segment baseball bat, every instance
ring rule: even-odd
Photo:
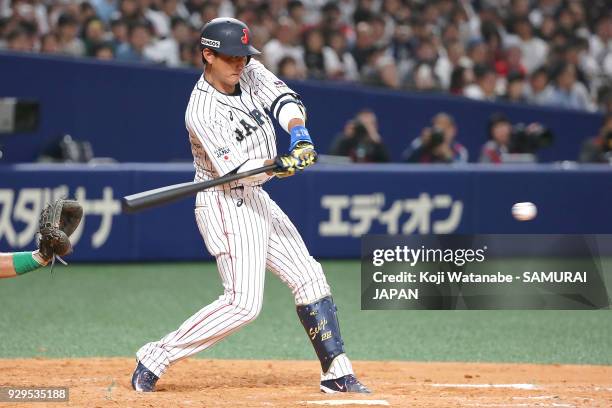
[[[201,191],[223,184],[276,169],[276,164],[270,164],[265,166],[241,173],[231,173],[221,177],[211,180],[196,182],[189,182],[172,185],[150,190],[123,197],[122,202],[122,208],[124,213],[132,213],[153,207],[173,202],[193,195]]]

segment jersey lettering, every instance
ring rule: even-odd
[[[259,125],[262,126],[264,123],[264,118],[262,113],[257,109],[253,109],[250,113],[252,117],[256,120]]]
[[[257,130],[257,127],[250,124],[243,119],[241,119],[240,122],[244,128],[246,132],[246,136],[250,136],[252,133],[252,132]]]

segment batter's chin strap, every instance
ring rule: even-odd
[[[331,296],[327,296],[311,304],[297,306],[297,314],[309,337],[321,364],[324,374],[328,371],[335,357],[344,353],[344,343],[341,336],[337,316],[337,308]]]

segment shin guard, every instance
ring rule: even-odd
[[[335,357],[345,352],[344,349],[344,343],[341,336],[337,316],[337,308],[331,296],[327,296],[311,304],[297,306],[297,313],[302,323],[319,359],[324,373],[328,371]]]

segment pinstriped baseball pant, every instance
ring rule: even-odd
[[[208,250],[215,258],[225,292],[217,300],[195,313],[178,328],[158,341],[146,344],[137,353],[137,357],[145,366],[159,377],[164,373],[170,364],[209,348],[256,318],[261,311],[266,268],[278,276],[292,291],[296,305],[308,304],[330,294],[330,289],[320,264],[310,255],[298,231],[286,215],[261,187],[246,187],[242,188],[209,191],[199,194],[195,211],[197,223]],[[327,373],[321,373],[322,380],[338,378],[347,374],[353,374],[352,366],[346,355],[342,354],[336,358]]]

